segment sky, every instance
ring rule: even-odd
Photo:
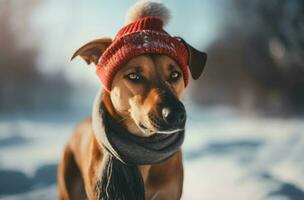
[[[79,47],[92,40],[104,37],[114,37],[120,28],[124,26],[125,16],[128,10],[137,1],[133,0],[116,1],[94,0],[90,1],[80,0],[70,0],[58,1],[46,0],[39,3],[32,16],[31,24],[35,34],[31,37],[36,37],[41,46],[37,63],[41,71],[46,74],[54,74],[61,73],[74,85],[81,84],[95,85],[99,83],[95,71],[94,66],[87,67],[84,61],[78,58],[70,62],[70,57]],[[227,11],[227,6],[223,0],[218,1],[196,0],[182,1],[168,0],[161,1],[168,7],[171,13],[171,18],[166,29],[170,34],[183,37],[189,43],[199,49],[204,50],[216,37],[222,26],[225,11]]]

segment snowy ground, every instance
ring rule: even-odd
[[[281,200],[304,200],[304,119],[288,119],[253,117],[245,116],[223,107],[217,108],[188,108],[187,136],[183,147],[185,164],[185,176],[183,200],[216,200],[223,199],[246,200],[272,199]],[[31,199],[56,199],[56,191],[55,180],[56,166],[64,145],[77,121],[90,113],[90,107],[83,107],[78,110],[73,109],[62,111],[28,113],[0,116],[0,200]]]

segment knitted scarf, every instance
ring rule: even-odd
[[[101,178],[96,185],[97,196],[103,200],[144,200],[145,196],[144,185],[142,177],[138,168],[138,165],[154,164],[164,161],[174,155],[180,148],[184,139],[184,131],[179,132],[172,134],[157,134],[150,137],[140,137],[130,133],[118,123],[110,116],[102,102],[99,102],[98,113],[93,113],[93,117],[99,117],[99,120],[93,120],[93,124],[98,142],[102,144],[105,148],[104,163]],[[97,127],[99,130],[96,132]]]

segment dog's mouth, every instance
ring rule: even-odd
[[[140,119],[142,120],[136,120],[134,117],[134,122],[135,122],[137,126],[143,134],[145,136],[151,136],[155,134],[173,134],[179,132],[184,131],[185,127],[185,122],[186,122],[185,118],[182,119],[184,120],[174,120],[173,122],[165,119],[163,116],[159,116],[159,115],[152,112],[149,112],[147,116]],[[173,118],[176,119],[178,118]]]
[[[151,124],[153,128],[149,128],[141,122],[140,121],[138,125],[142,131],[147,133],[151,135],[152,134],[172,134],[182,131],[184,131],[184,128],[176,128],[162,127],[158,126],[160,125],[155,125]]]
[[[185,130],[184,129],[184,125],[176,126],[178,127],[173,127],[165,125],[161,126],[157,126],[157,128],[156,133],[163,134],[171,134]]]
[[[165,131],[159,131],[156,133],[163,134],[171,134],[176,133],[182,131],[184,131],[184,129],[177,128],[177,129]]]

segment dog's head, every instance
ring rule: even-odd
[[[112,110],[111,114],[127,128],[132,133],[142,136],[150,136],[157,133],[169,134],[184,129],[186,118],[186,112],[184,106],[180,100],[184,92],[185,87],[188,82],[188,65],[193,79],[198,79],[202,72],[206,61],[206,54],[198,51],[185,42],[183,39],[170,36],[167,32],[163,30],[163,25],[169,16],[168,11],[163,5],[155,2],[142,1],[130,11],[131,17],[127,25],[120,30],[113,41],[106,38],[93,41],[81,47],[72,57],[81,56],[88,64],[93,63],[97,66],[97,73],[106,89],[103,100],[108,110]]]
[[[178,63],[170,57],[164,54],[143,54],[132,58],[126,63],[120,69],[115,75],[113,79],[110,91],[105,91],[104,98],[107,107],[112,110],[112,114],[132,133],[142,136],[150,136],[157,133],[169,134],[184,129],[186,118],[186,112],[184,106],[181,101],[185,88],[182,70]],[[85,45],[75,52],[72,58],[80,55],[88,64],[93,63],[97,64],[98,59],[104,51],[111,43],[111,39],[99,39],[91,42]],[[201,75],[206,59],[206,54],[200,53],[184,42],[188,47],[191,58],[189,63],[189,67],[192,77],[196,79]]]
[[[146,54],[134,57],[123,66],[123,68],[118,72],[113,80],[111,93],[110,95],[113,106],[120,115],[127,120],[129,118],[137,126],[129,127],[133,132],[148,136],[157,133],[172,133],[184,128],[186,117],[185,109],[180,100],[184,91],[183,73],[177,63],[171,58],[163,54],[157,55]],[[126,123],[131,125],[132,123]]]

